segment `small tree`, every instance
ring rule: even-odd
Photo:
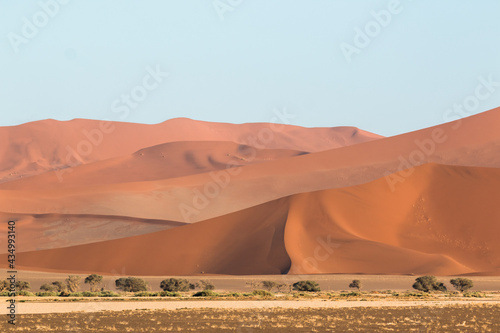
[[[321,290],[318,283],[314,281],[307,280],[305,281],[300,281],[293,284],[293,288],[294,290],[303,291],[308,291],[312,292],[321,291]]]
[[[101,285],[104,277],[96,274],[91,274],[85,278],[84,283],[90,285],[90,291],[95,292],[99,291]]]
[[[67,289],[70,292],[76,292],[79,288],[81,281],[81,277],[76,275],[69,275],[67,279],[65,281]]]
[[[127,292],[132,292],[147,291],[148,287],[148,285],[146,281],[142,279],[134,277],[129,277],[127,278],[120,278],[115,281],[115,285],[117,289]]]
[[[160,284],[160,288],[165,291],[175,292],[178,291],[188,291],[190,287],[190,284],[188,280],[184,279],[169,278],[169,279],[162,280]]]
[[[211,281],[207,280],[200,280],[197,284],[196,282],[196,287],[197,287],[203,290],[214,290],[215,288],[215,286]]]
[[[61,281],[56,281],[52,282],[52,284],[54,286],[54,290],[58,292],[65,292],[67,291],[67,287],[66,283],[65,283]]]
[[[357,289],[359,292],[362,287],[362,284],[360,280],[351,280],[353,281],[349,284],[349,288],[357,288]]]
[[[283,292],[287,289],[288,285],[285,283],[277,283],[276,286],[277,291],[279,292]]]
[[[473,281],[469,279],[465,278],[457,278],[455,279],[451,279],[450,282],[456,289],[463,293],[464,292],[468,290],[474,286]]]
[[[22,291],[29,290],[30,288],[30,283],[26,281],[17,281],[16,284],[16,288],[18,291]]]
[[[426,292],[435,291],[446,291],[447,289],[443,282],[438,282],[435,276],[423,276],[417,278],[415,283],[413,284],[413,288],[422,291]]]
[[[56,286],[55,286],[52,284],[44,284],[40,286],[40,290],[50,292],[52,292],[56,290]]]
[[[262,281],[261,284],[264,289],[268,291],[272,291],[272,289],[276,287],[277,283],[273,281]]]

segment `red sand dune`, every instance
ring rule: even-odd
[[[289,272],[293,274],[338,273],[403,274],[423,274],[452,275],[479,272],[500,272],[500,245],[497,240],[500,229],[500,208],[495,201],[500,195],[500,169],[463,167],[428,164],[417,168],[394,193],[387,187],[384,179],[353,187],[299,194],[198,223],[144,235],[66,248],[20,253],[18,257],[18,269],[109,273],[120,271],[135,275],[253,274],[272,274]]]
[[[190,142],[172,142],[142,149],[133,154],[81,165],[70,168],[66,168],[0,184],[0,189],[26,190],[35,189],[48,190],[66,188],[73,188],[96,185],[103,185],[158,180],[173,178],[219,170],[234,166],[242,166],[250,164],[267,162],[278,159],[302,155],[308,153],[282,149],[260,149],[231,142],[192,141]]]
[[[138,153],[120,151],[120,156],[109,156],[111,146],[102,150],[96,161],[84,161],[86,165],[71,167],[62,183],[55,183],[54,171],[20,180],[12,180],[0,185],[0,210],[4,219],[15,218],[24,219],[30,247],[48,250],[19,253],[19,266],[31,269],[111,273],[127,268],[127,274],[197,274],[201,272],[217,274],[267,274],[288,271],[292,273],[463,274],[499,274],[499,250],[492,237],[498,234],[498,212],[493,200],[498,197],[498,173],[500,169],[500,107],[465,119],[389,138],[378,138],[363,134],[347,146],[339,147],[340,138],[335,140],[335,149],[324,150],[335,129],[310,129],[287,127],[264,147],[257,147],[253,158],[242,157],[240,133],[251,135],[271,125],[259,124],[233,125],[175,120],[180,134],[184,131],[193,136],[183,142],[144,146]],[[36,238],[41,234],[59,233],[68,217],[85,226],[63,239]],[[241,158],[242,166],[226,169],[224,165],[233,155]],[[96,227],[105,230],[100,240],[86,230]],[[108,219],[119,227],[114,235],[105,224]],[[166,168],[161,153],[172,156],[172,164]],[[58,228],[42,223],[48,215]],[[151,220],[163,231],[151,232]],[[332,241],[334,249],[317,248]],[[362,132],[349,128],[344,130],[356,136]],[[43,156],[58,156],[49,149]],[[121,124],[117,127],[137,128],[130,124]],[[128,135],[127,149],[135,136]],[[182,221],[196,224],[181,226]]]
[[[325,151],[244,166],[214,173],[205,173],[161,180],[90,186],[66,189],[62,188],[49,189],[34,187],[29,190],[0,190],[0,211],[13,213],[60,214],[85,214],[108,215],[187,222],[196,222],[233,212],[293,194],[362,184],[385,176],[386,185],[393,190],[403,183],[409,173],[403,169],[429,162],[456,165],[492,167],[500,167],[500,132],[496,130],[500,122],[500,109],[496,109],[469,118],[405,134]],[[5,186],[15,189],[16,182]]]
[[[107,159],[131,154],[141,149],[160,144],[179,141],[226,141],[253,146],[262,149],[281,149],[313,152],[335,148],[381,138],[380,136],[351,127],[321,128],[305,128],[291,125],[260,123],[238,124],[213,123],[193,120],[185,118],[176,118],[156,125],[152,125],[79,119],[64,122],[53,120],[38,121],[10,127],[0,127],[0,183],[45,172],[49,170]]]

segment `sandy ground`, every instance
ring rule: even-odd
[[[499,300],[469,300],[429,301],[338,301],[316,300],[282,301],[277,300],[247,301],[216,301],[207,300],[203,301],[160,301],[122,302],[118,301],[108,302],[100,302],[56,303],[52,302],[46,303],[16,303],[16,314],[66,313],[83,311],[84,312],[115,311],[145,309],[151,310],[162,309],[172,310],[181,309],[194,309],[205,308],[228,309],[252,309],[275,308],[289,308],[293,309],[302,308],[342,308],[365,307],[388,307],[439,306],[457,304],[500,304]],[[6,306],[1,308],[1,314],[7,314]]]
[[[338,291],[349,290],[348,285],[354,279],[358,279],[362,281],[364,291],[379,291],[390,290],[399,291],[412,290],[412,286],[417,276],[391,275],[365,275],[343,274],[319,274],[317,275],[252,275],[230,276],[211,276],[210,275],[177,277],[187,279],[191,282],[196,282],[202,279],[207,279],[212,281],[218,291],[249,292],[254,290],[246,282],[269,280],[291,284],[301,280],[312,280],[317,281],[323,291]],[[58,273],[27,271],[17,271],[17,280],[27,281],[30,282],[32,291],[37,292],[42,284],[66,279],[69,274]],[[500,276],[473,276],[468,278],[473,279],[474,285],[473,291],[500,291]],[[116,275],[110,276],[104,276],[104,289],[116,291],[114,281],[119,278],[125,276],[129,276],[125,270]],[[152,291],[160,291],[160,282],[169,276],[162,277],[140,276],[148,282]],[[455,289],[449,284],[450,276],[442,276],[437,278],[444,282],[450,291]],[[80,287],[82,291],[89,290],[89,286],[82,283]],[[5,269],[0,269],[0,276],[8,277]],[[83,279],[88,275],[80,275]]]

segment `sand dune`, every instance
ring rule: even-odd
[[[113,158],[131,154],[141,149],[165,143],[181,141],[227,141],[251,146],[261,149],[280,149],[313,152],[359,143],[380,138],[380,136],[351,127],[323,128],[305,128],[289,125],[264,123],[232,124],[203,122],[184,118],[176,118],[160,124],[152,125],[77,119],[63,122],[54,120],[39,121],[11,127],[0,127],[0,183],[38,174],[51,170]]]
[[[500,231],[500,207],[495,203],[500,194],[500,169],[449,166],[432,164],[417,167],[402,185],[394,192],[388,188],[384,179],[357,186],[299,194],[198,223],[138,236],[66,248],[20,253],[18,257],[18,268],[23,269],[82,272],[97,272],[110,274],[125,269],[127,274],[148,275],[245,274],[274,274],[279,273],[302,274],[335,273],[398,274],[424,274],[451,275],[478,272],[500,272],[500,247],[496,238]]]
[[[385,176],[386,186],[392,190],[403,184],[411,172],[406,169],[429,162],[456,165],[488,167],[500,167],[500,133],[496,130],[500,122],[500,108],[461,120],[397,136],[300,156],[291,157],[229,169],[161,180],[90,186],[68,189],[60,188],[11,191],[0,189],[0,211],[13,213],[60,214],[77,214],[114,215],[185,222],[196,222],[233,212],[293,194],[362,184]]]
[[[61,169],[26,178],[11,181],[0,184],[0,189],[21,190],[28,190],[32,189],[45,190],[75,188],[87,186],[115,184],[146,181],[160,180],[225,169],[229,167],[241,166],[258,163],[262,163],[283,158],[303,155],[308,153],[282,149],[260,149],[230,142],[196,141],[167,143],[141,149],[133,154],[68,168]]]
[[[178,119],[158,125],[139,125],[118,123],[107,144],[103,141],[81,165],[67,168],[62,183],[54,171],[33,175],[53,167],[46,161],[57,161],[62,155],[56,153],[58,136],[50,134],[35,145],[19,143],[23,138],[41,136],[48,123],[56,134],[58,126],[71,128],[64,135],[69,137],[74,131],[76,143],[80,126],[88,121],[33,123],[24,137],[16,133],[4,141],[5,170],[27,171],[21,180],[10,178],[0,186],[0,218],[17,220],[29,245],[21,245],[18,263],[21,269],[111,273],[126,269],[128,275],[275,274],[288,272],[294,274],[338,273],[403,274],[500,274],[500,249],[494,237],[498,234],[500,213],[494,202],[500,193],[500,107],[465,119],[389,138],[380,138],[353,128],[309,129],[286,126],[264,145],[244,145],[246,135],[257,136],[271,124],[227,125]],[[172,129],[166,140],[161,129]]]

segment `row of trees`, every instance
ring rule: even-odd
[[[413,285],[414,289],[426,292],[437,291],[447,291],[447,289],[443,282],[438,281],[435,276],[421,276],[423,277],[418,277]],[[474,286],[473,281],[469,279],[465,278],[456,278],[450,280],[450,284],[457,290],[463,293],[467,291]]]
[[[269,292],[274,290],[280,292],[296,290],[297,291],[316,292],[321,291],[318,282],[307,280],[289,284],[268,280],[258,282],[253,280],[246,283],[253,289],[262,288]],[[195,289],[208,290],[214,290],[215,286],[210,280],[201,280],[195,283],[191,283],[186,279],[169,278],[161,281],[160,286],[163,291],[176,292],[184,292]],[[50,292],[66,292],[73,293],[79,290],[81,283],[81,277],[76,275],[69,275],[68,278],[62,281],[55,281],[49,284],[43,284],[39,290]],[[137,292],[146,291],[150,288],[148,284],[145,280],[135,277],[128,277],[115,280],[116,289],[126,292]],[[438,291],[448,291],[443,282],[438,281],[435,276],[422,276],[417,278],[412,287],[417,290],[425,292]],[[91,274],[84,279],[84,283],[90,285],[90,291],[95,292],[102,290],[103,276],[95,274]],[[456,278],[450,280],[451,285],[461,292],[465,292],[474,286],[473,281],[466,278]],[[26,291],[30,289],[30,283],[26,281],[16,281],[16,290],[21,291]],[[348,288],[354,288],[360,291],[363,283],[359,280],[352,280]],[[10,284],[6,279],[0,282],[0,293],[9,289]]]

